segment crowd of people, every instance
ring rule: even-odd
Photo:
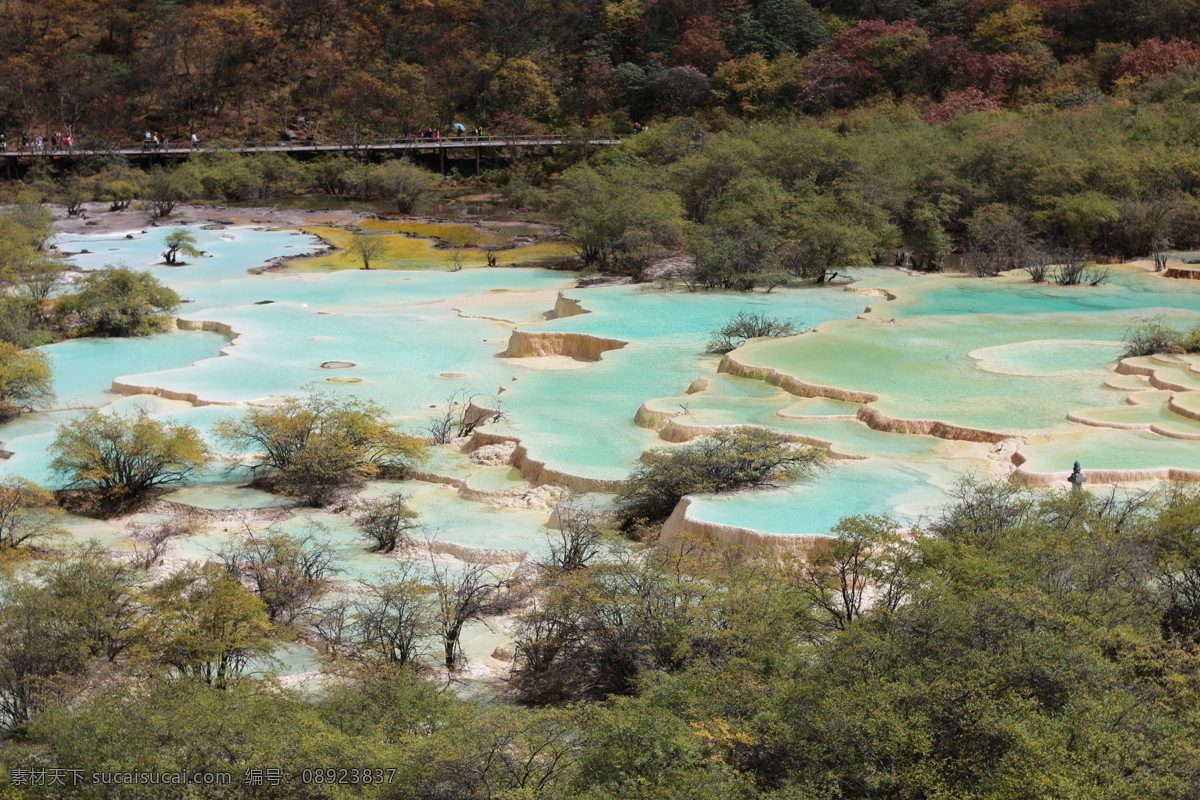
[[[72,133],[63,134],[58,131],[48,136],[37,135],[33,136],[26,134],[21,138],[20,152],[33,153],[71,153],[74,145],[74,138]],[[0,132],[0,152],[9,152],[9,145],[6,134]]]
[[[73,153],[74,135],[56,132],[48,136],[31,136],[27,134],[22,137],[17,152],[33,154],[46,154]],[[469,128],[457,123],[445,135],[441,129],[425,129],[412,133],[405,133],[402,138],[405,142],[427,139],[439,140],[445,137],[467,137],[482,138],[488,134],[480,127]],[[143,152],[165,151],[170,149],[171,142],[166,134],[156,130],[147,130],[142,134],[141,147]],[[200,138],[193,132],[184,142],[192,149],[200,148]],[[11,152],[6,134],[0,132],[0,152]],[[635,132],[640,132],[643,126],[634,123]]]
[[[148,130],[143,133],[142,147],[143,151],[148,151],[167,150],[170,146],[170,142],[166,134],[155,131]],[[200,145],[200,141],[198,135],[192,132],[187,142],[193,150]]]
[[[56,132],[47,136],[25,134],[13,144],[15,149],[11,151],[6,133],[0,132],[0,153],[15,152],[33,154],[69,154],[74,152],[74,135],[69,132],[65,134]],[[142,137],[142,151],[168,150],[170,144],[167,135],[156,131],[147,130]],[[200,138],[193,132],[186,142],[194,149],[200,146]]]
[[[485,134],[482,129],[478,127],[469,130],[460,124],[456,123],[447,135],[453,137],[463,137],[472,136],[477,138],[481,137]],[[439,139],[443,138],[443,132],[439,129],[428,129],[426,130],[421,130],[415,133],[406,133],[403,138],[406,140],[425,139]]]

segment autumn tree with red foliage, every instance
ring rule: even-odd
[[[967,89],[946,94],[942,101],[930,109],[925,116],[926,123],[934,124],[946,122],[959,113],[975,111],[992,111],[1001,109],[1000,103],[977,89]]]
[[[878,94],[889,93],[898,98],[905,94],[920,71],[919,67],[930,48],[929,33],[910,21],[892,24],[879,20],[862,21],[834,37],[829,46],[814,56],[804,75],[808,83],[802,90],[799,100],[802,109],[819,112],[832,108],[846,108]]]
[[[948,94],[972,90],[988,97],[1000,97],[1007,91],[1012,69],[1011,58],[1000,54],[984,54],[972,49],[962,38],[955,36],[945,36],[934,40],[922,59],[922,73],[926,83],[925,90],[932,98],[939,99]]]
[[[710,74],[723,62],[729,59],[731,55],[722,37],[722,27],[712,16],[702,15],[692,19],[680,37],[671,57],[671,64],[678,66],[691,66]]]
[[[1150,79],[1164,76],[1182,67],[1188,67],[1200,64],[1200,45],[1175,38],[1166,40],[1151,38],[1142,42],[1131,52],[1123,57],[1120,65],[1121,81],[1131,83],[1140,83]]]

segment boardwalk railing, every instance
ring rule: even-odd
[[[411,137],[354,141],[335,141],[319,139],[302,139],[275,141],[249,141],[235,142],[221,140],[208,145],[203,142],[194,146],[189,141],[161,143],[139,141],[127,146],[119,144],[106,147],[51,147],[47,142],[42,148],[9,146],[7,150],[0,151],[0,156],[16,157],[33,156],[62,156],[111,154],[134,155],[186,155],[203,150],[246,153],[261,152],[360,152],[416,150],[421,151],[471,148],[548,147],[571,145],[603,146],[620,144],[622,140],[617,137],[582,141],[553,134],[515,136],[491,136]]]

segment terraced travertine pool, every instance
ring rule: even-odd
[[[406,491],[446,557],[501,561],[541,550],[554,495],[536,492],[530,482],[559,481],[579,490],[611,491],[648,447],[673,446],[721,425],[758,425],[828,446],[836,459],[808,484],[692,501],[674,529],[788,536],[823,535],[843,516],[872,511],[911,520],[932,512],[956,479],[970,472],[1058,486],[1077,458],[1096,482],[1200,477],[1200,362],[1184,356],[1121,360],[1123,334],[1133,320],[1156,314],[1189,326],[1200,318],[1200,287],[1130,267],[1117,267],[1108,285],[1096,287],[1037,286],[1016,275],[987,280],[948,276],[911,277],[890,269],[865,270],[855,286],[779,290],[766,294],[668,292],[636,286],[576,289],[574,274],[535,267],[448,270],[449,254],[428,238],[391,235],[388,270],[351,270],[343,252],[299,259],[287,270],[250,274],[274,258],[315,252],[321,244],[306,231],[195,230],[205,256],[182,268],[157,265],[166,228],[121,235],[61,237],[59,244],[82,269],[118,263],[149,270],[185,297],[179,330],[138,340],[76,340],[48,346],[58,388],[58,407],[0,427],[9,457],[0,468],[53,486],[45,454],[55,429],[86,405],[118,410],[137,407],[206,430],[250,403],[269,401],[312,385],[376,400],[414,431],[460,390],[506,414],[486,432],[522,442],[514,464],[474,463],[466,453],[441,447],[423,468],[423,481],[368,486],[365,494]],[[175,544],[178,556],[203,560],[248,525],[298,531],[315,525],[335,543],[344,581],[370,578],[395,562],[368,552],[346,516],[294,509],[283,499],[241,487],[216,464],[194,485],[168,495],[163,502],[207,511],[206,529]],[[783,317],[817,329],[797,337],[752,342],[722,359],[703,352],[710,331],[741,308]],[[133,546],[120,524],[72,519],[73,533],[119,549]],[[559,244],[508,251],[510,259],[537,262],[563,254]],[[376,226],[428,237],[446,230],[436,222]],[[345,233],[322,231],[334,243]],[[483,263],[475,251],[463,263]]]

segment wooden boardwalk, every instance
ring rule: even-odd
[[[333,152],[343,153],[428,152],[461,150],[470,148],[496,150],[515,147],[554,147],[574,145],[603,146],[621,144],[621,138],[591,139],[586,142],[553,135],[508,137],[498,136],[382,139],[351,143],[318,140],[222,142],[208,149],[203,142],[194,148],[187,142],[170,142],[168,146],[145,145],[140,142],[128,146],[116,145],[105,148],[62,148],[53,151],[47,142],[41,150],[36,150],[14,147],[12,142],[7,151],[0,151],[0,158],[65,157],[118,154],[132,157],[153,156],[168,156],[183,157],[209,149],[226,152],[249,153],[281,152],[294,154]]]

